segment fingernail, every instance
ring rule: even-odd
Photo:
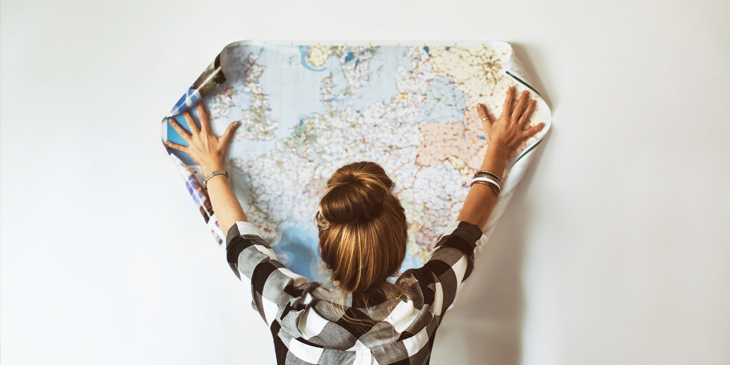
[[[173,123],[173,119],[171,118],[168,119],[169,124],[172,124]]]

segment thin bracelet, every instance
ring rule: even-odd
[[[216,170],[206,175],[202,183],[203,187],[203,188],[207,190],[207,184],[208,180],[214,176],[219,175],[225,175],[227,179],[228,178],[228,174],[227,171],[223,170]]]
[[[473,179],[472,180],[472,184],[480,181],[492,184],[496,187],[501,190],[501,183],[500,185],[498,181],[489,177],[477,177]]]
[[[501,178],[494,173],[489,171],[483,170],[481,171],[479,171],[474,174],[474,178],[483,176],[485,175],[493,177],[501,184],[502,182]]]
[[[501,188],[500,184],[494,180],[490,178],[486,177],[478,177],[473,179],[470,185],[470,188],[475,183],[479,183],[490,186],[490,187],[495,193],[495,195],[498,195]]]
[[[472,186],[476,183],[488,186],[494,193],[496,197],[497,195],[498,197],[500,191],[497,187],[492,184],[487,183],[483,181],[475,181],[470,185]]]
[[[491,177],[495,179],[499,182],[500,182],[501,184],[502,180],[500,177],[493,173],[488,171],[479,171],[474,174],[475,179],[477,177]]]

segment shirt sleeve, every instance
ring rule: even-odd
[[[476,255],[486,242],[486,237],[478,226],[464,221],[455,221],[450,224],[439,238],[423,267],[417,270],[417,275],[422,289],[427,289],[432,298],[435,314],[442,315],[453,303],[464,281],[469,277],[472,272]]]
[[[258,311],[269,327],[276,318],[283,317],[291,304],[304,293],[301,286],[309,282],[307,278],[291,271],[280,262],[271,248],[261,237],[256,227],[246,221],[238,221],[229,229],[226,239],[226,254],[228,263],[236,276],[243,282],[251,285],[252,301],[252,307]]]

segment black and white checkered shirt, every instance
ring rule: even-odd
[[[332,291],[291,271],[278,261],[274,252],[250,223],[239,221],[229,229],[226,241],[226,252],[229,265],[240,279],[251,286],[253,308],[258,311],[269,327],[273,336],[278,364],[428,364],[435,334],[447,308],[452,304],[462,283],[471,273],[475,256],[487,240],[478,226],[458,220],[447,226],[423,268],[405,270],[395,282],[404,289],[405,297],[394,305],[383,298],[369,301],[369,315],[357,308],[363,308],[361,295],[349,293],[346,299],[346,312],[351,316],[372,321],[364,328],[357,328],[342,320],[325,302],[334,299]]]

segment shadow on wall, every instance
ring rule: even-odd
[[[542,94],[541,96],[551,110],[553,110],[554,106],[548,92],[541,81],[536,72],[534,66],[530,63],[526,53],[522,45],[514,43],[510,43],[516,56],[520,61],[526,73],[530,80],[532,86]],[[540,45],[529,45],[530,52],[533,56],[533,58],[540,59]]]
[[[524,232],[529,225],[532,217],[531,202],[525,200],[524,194],[531,184],[536,169],[552,132],[552,127],[540,147],[535,150],[533,159],[490,239],[488,246],[480,254],[470,277],[465,283],[452,309],[446,312],[443,322],[437,331],[431,364],[477,364],[481,365],[500,364],[521,364],[522,332],[525,302],[522,284],[523,261],[527,243]],[[546,94],[535,74],[533,68],[519,46],[513,44],[515,52],[536,89],[542,93]],[[545,101],[552,108],[550,101],[544,96]]]

